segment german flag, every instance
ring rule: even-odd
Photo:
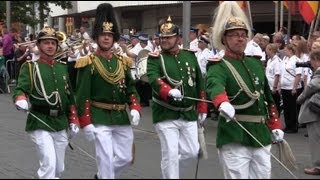
[[[309,24],[313,21],[317,14],[318,9],[319,1],[299,1],[298,3],[299,7],[299,11],[303,18],[305,22]]]
[[[286,8],[287,10],[291,12],[291,14],[293,14],[294,15],[296,11],[296,2],[295,1],[291,1],[285,0],[283,3],[283,4]]]

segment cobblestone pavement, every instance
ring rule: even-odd
[[[35,179],[38,163],[34,147],[28,135],[24,130],[26,119],[26,113],[16,110],[9,94],[0,94],[0,179]],[[142,109],[142,118],[139,125],[134,129],[136,149],[136,155],[134,164],[126,171],[121,176],[122,179],[161,179],[160,160],[160,145],[159,140],[153,129],[151,117],[151,110],[149,106]],[[66,152],[65,171],[61,178],[68,179],[92,179],[96,171],[96,165],[94,159],[94,149],[93,144],[85,140],[82,131],[71,141],[74,150],[68,148]],[[217,157],[217,151],[215,145],[215,135],[217,122],[208,119],[206,126],[206,137],[209,159],[199,161],[198,176],[199,179],[219,179],[223,178],[222,170]],[[297,134],[285,134],[286,139],[290,145],[297,160],[298,170],[292,172],[300,179],[318,179],[320,176],[314,176],[303,174],[303,168],[310,164],[310,159],[308,143],[308,139],[303,136],[306,132],[306,128],[301,128]],[[272,158],[272,179],[291,179],[295,177],[291,175]],[[195,179],[196,163],[181,177],[187,179]],[[275,145],[271,151],[277,156]]]

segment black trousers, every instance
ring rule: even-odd
[[[283,102],[283,106],[284,116],[285,120],[286,130],[290,130],[297,131],[298,129],[298,116],[300,109],[300,104],[299,106],[296,102],[297,98],[301,93],[302,92],[302,88],[298,89],[295,95],[292,95],[292,90],[289,90],[281,89],[281,91]]]
[[[136,88],[138,93],[140,97],[140,101],[141,105],[145,105],[149,106],[149,100],[151,99],[152,95],[152,89],[149,83],[142,81],[137,79],[136,84]]]

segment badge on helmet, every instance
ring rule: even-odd
[[[178,26],[172,23],[171,17],[169,16],[167,20],[164,24],[162,24],[160,28],[160,32],[159,36],[162,37],[169,37],[173,36],[178,35],[180,34],[180,30]]]
[[[111,4],[107,3],[101,3],[97,8],[95,18],[95,22],[92,37],[93,39],[97,39],[100,34],[105,33],[109,33],[113,34],[114,41],[118,41],[120,37],[120,32],[119,34],[118,28],[115,17],[114,12],[113,6]]]
[[[58,43],[58,37],[57,39],[56,31],[52,28],[48,26],[45,26],[39,33],[37,38],[37,42],[39,42],[41,40],[45,39],[49,39],[56,40]]]

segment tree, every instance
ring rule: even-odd
[[[39,5],[38,7],[39,13],[40,27],[42,27],[44,26],[44,22],[48,16],[51,11],[50,7],[49,6],[50,3],[60,7],[65,10],[66,9],[70,9],[72,8],[72,4],[71,1],[36,1]]]
[[[63,9],[71,9],[72,5],[71,1],[10,1],[11,3],[11,22],[19,22],[26,25],[32,26],[32,27],[40,23],[40,27],[44,27],[44,23],[48,16],[51,11],[50,6],[49,8],[49,3],[59,6]],[[0,20],[5,20],[6,18],[6,1],[0,1]],[[39,13],[39,18],[36,17],[35,14],[34,8],[38,7]]]

